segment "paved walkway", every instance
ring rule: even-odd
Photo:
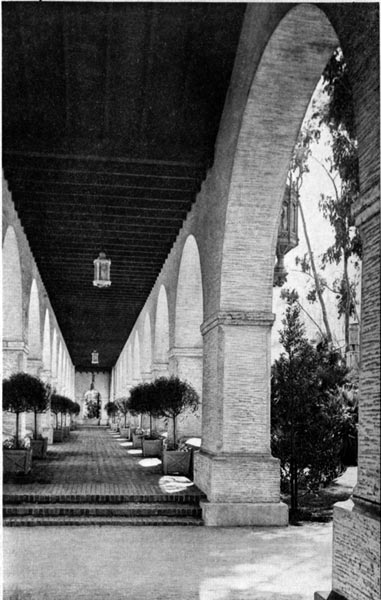
[[[313,600],[314,590],[330,590],[332,524],[309,524],[298,527],[258,529],[244,528],[168,527],[62,527],[4,528],[4,600]]]
[[[158,459],[143,458],[140,450],[134,450],[131,443],[105,429],[95,428],[73,431],[70,435],[70,440],[49,446],[46,460],[34,460],[31,475],[13,478],[4,483],[3,492],[5,500],[10,496],[21,496],[25,499],[32,495],[78,496],[95,495],[103,496],[110,495],[132,495],[141,496],[145,495],[156,496],[166,494],[200,494],[199,490],[184,477],[163,477],[161,463]]]

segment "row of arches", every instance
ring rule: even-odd
[[[379,261],[375,248],[379,248],[379,187],[375,173],[379,173],[378,106],[378,15],[376,7],[364,9],[359,5],[273,5],[262,11],[254,4],[248,6],[215,148],[214,164],[208,175],[119,359],[113,373],[115,393],[150,372],[152,378],[162,370],[178,369],[187,363],[186,356],[194,358],[198,348],[202,348],[202,447],[195,461],[195,482],[208,496],[202,514],[208,524],[264,523],[264,514],[271,514],[268,522],[282,524],[286,516],[279,495],[279,466],[270,454],[270,335],[274,317],[272,313],[273,269],[279,216],[290,159],[307,106],[320,77],[334,49],[340,46],[347,62],[352,86],[359,147],[361,197],[356,208],[357,222],[364,242],[361,339],[363,371],[360,376],[359,477],[355,498],[356,506],[379,504],[379,431],[370,415],[379,415],[379,379],[376,372],[380,351],[369,323],[379,323],[379,293],[372,284]],[[346,566],[344,578],[334,574],[336,588],[346,590],[351,576]],[[349,506],[345,513],[355,529],[359,525]],[[344,517],[335,516],[336,531],[343,527]],[[192,246],[197,248],[198,261],[192,259]]]
[[[54,317],[50,304],[46,302],[43,287],[35,268],[33,277],[29,289],[24,285],[22,276],[23,272],[18,239],[14,225],[8,225],[5,231],[3,245],[3,375],[7,376],[18,371],[26,371],[41,378],[55,387],[57,392],[74,397],[74,368],[64,341]]]
[[[189,381],[202,397],[202,365],[203,343],[200,329],[203,321],[203,290],[200,257],[197,242],[193,235],[189,235],[183,247],[177,275],[176,293],[168,299],[167,286],[163,283],[157,287],[157,294],[153,295],[142,312],[120,356],[113,373],[113,397],[120,397],[127,394],[130,388],[141,381],[150,381],[160,376],[176,375]],[[189,422],[188,418],[188,426],[192,428],[189,433],[200,434],[200,426]]]

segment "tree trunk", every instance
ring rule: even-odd
[[[37,413],[35,410],[34,415],[34,436],[33,436],[36,441],[37,439]]]
[[[20,413],[16,412],[16,444],[16,448],[20,447],[19,446],[19,414]]]
[[[174,415],[173,420],[173,439],[174,449],[176,449],[176,418]]]
[[[314,278],[317,293],[322,312],[322,315],[326,331],[327,339],[329,343],[332,343],[332,334],[330,328],[325,304],[321,288],[319,281],[311,246],[308,234],[306,223],[302,206],[299,198],[298,203],[302,220],[303,228],[307,246],[308,250],[308,253]]]

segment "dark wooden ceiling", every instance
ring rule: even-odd
[[[58,3],[4,2],[2,6],[3,63],[3,167],[15,204],[72,359],[77,368],[91,368],[91,350],[98,349],[101,368],[112,368],[139,314],[213,159],[214,145],[231,73],[245,8],[245,4],[167,3]],[[111,260],[111,288],[101,289],[93,287],[93,261],[103,249]]]

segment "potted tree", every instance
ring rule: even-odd
[[[180,380],[178,377],[162,378],[156,380],[153,384],[155,387],[158,397],[158,401],[160,415],[172,419],[173,427],[173,438],[168,443],[167,448],[164,448],[162,454],[163,470],[164,474],[177,474],[190,475],[192,453],[191,449],[185,444],[179,446],[176,434],[176,419],[186,408],[194,412],[197,410],[199,402],[199,396],[192,386],[188,382]]]
[[[65,398],[61,395],[54,392],[51,396],[51,410],[55,417],[55,426],[53,430],[53,443],[62,442],[64,438],[63,427],[62,429],[62,414],[65,409]],[[61,415],[61,427],[59,424],[58,415]]]
[[[120,413],[124,416],[124,427],[120,426],[120,432],[121,436],[125,437],[130,440],[130,428],[127,424],[127,415],[129,412],[129,399],[125,397],[120,398],[115,401],[117,405]]]
[[[116,422],[115,421],[116,415],[117,415],[119,411],[118,407],[115,402],[111,401],[110,401],[105,405],[105,409],[109,418],[110,419],[111,419],[110,427],[112,431],[116,431],[118,430],[118,426]]]
[[[76,402],[72,402],[72,405],[70,411],[70,430],[75,430],[76,426],[75,417],[79,415],[80,411],[80,405]]]
[[[33,438],[31,441],[31,445],[33,453],[33,458],[45,458],[48,444],[48,439],[38,434],[38,415],[47,411],[50,405],[51,389],[49,385],[44,383],[38,378],[29,375],[30,399],[30,409],[34,414],[34,423]]]
[[[64,395],[62,398],[61,425],[63,432],[63,439],[65,440],[70,438],[70,423],[68,426],[67,421],[68,416],[71,417],[71,413],[74,407],[74,402]]]
[[[157,393],[154,383],[140,383],[131,390],[130,395],[130,400],[129,404],[131,414],[149,415],[150,426],[149,431],[145,434],[143,430],[138,433],[137,431],[133,432],[133,447],[142,447],[143,456],[152,457],[161,456],[163,441],[161,437],[153,431],[152,424],[152,419],[160,414],[159,407],[159,403],[160,397]]]
[[[30,410],[32,401],[30,382],[31,376],[26,373],[21,372],[12,375],[7,379],[3,380],[3,410],[12,412],[16,415],[15,436],[11,439],[5,440],[3,447],[3,469],[4,473],[27,473],[31,470],[32,450],[29,437],[20,440],[19,431],[19,420],[20,414]]]

